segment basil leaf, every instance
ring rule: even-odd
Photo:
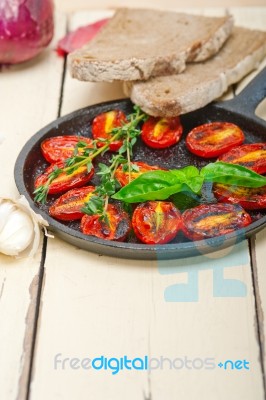
[[[195,176],[189,180],[183,170],[164,171],[158,170],[144,173],[129,184],[124,187],[112,197],[117,200],[121,200],[128,203],[138,202],[150,200],[165,200],[171,195],[183,191],[194,191],[197,193],[201,189],[203,178],[199,176]],[[195,170],[191,175],[195,174]]]
[[[194,166],[187,166],[183,168],[178,170],[174,169],[170,171],[178,177],[184,176],[187,180],[188,179],[192,177],[196,177],[200,175],[199,169]]]
[[[221,162],[217,162],[208,164],[208,165],[202,168],[200,175],[203,177],[205,181],[221,183],[247,187],[254,188],[260,187],[266,185],[266,177],[262,176],[251,170],[239,165]]]

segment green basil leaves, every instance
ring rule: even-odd
[[[244,167],[238,165],[221,162],[210,163],[199,171],[195,166],[188,166],[182,169],[165,171],[159,170],[144,173],[113,195],[112,198],[128,203],[141,202],[151,200],[164,200],[168,198],[172,195],[179,192],[187,192],[200,193],[202,186],[204,182],[217,182],[232,185],[249,187],[254,188],[266,185],[266,177],[260,175]]]

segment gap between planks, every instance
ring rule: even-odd
[[[43,232],[42,254],[38,273],[34,278],[29,289],[31,298],[26,319],[26,327],[24,340],[25,360],[21,372],[16,400],[30,400],[30,386],[33,374],[33,367],[36,345],[38,329],[38,324],[40,312],[42,293],[45,277],[45,262],[47,251],[47,238]],[[57,118],[61,117],[61,113],[63,98],[64,85],[67,67],[67,58],[65,55],[63,65],[59,97]],[[66,16],[66,25],[65,34],[68,33],[68,19]]]
[[[261,370],[263,381],[264,395],[266,400],[266,381],[264,360],[265,352],[264,322],[264,317],[261,299],[258,282],[258,274],[256,256],[256,250],[255,245],[256,237],[252,236],[249,240],[249,246],[251,266],[252,281],[254,297],[255,307],[255,328],[257,331],[257,338],[259,346],[260,354],[259,353],[260,360]]]

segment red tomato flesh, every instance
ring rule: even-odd
[[[57,178],[52,181],[49,186],[48,194],[54,194],[66,191],[77,187],[81,187],[85,185],[92,177],[94,173],[94,169],[93,167],[89,173],[87,170],[87,165],[78,168],[71,174],[67,174],[64,172],[60,173]],[[56,168],[60,168],[60,169],[65,167],[64,163],[55,163],[50,165],[44,172],[44,173],[37,177],[35,184],[35,189],[42,185],[46,184],[49,178],[49,176]]]
[[[165,169],[158,166],[152,166],[142,162],[137,161],[132,163],[138,168],[138,171],[131,170],[131,181],[132,181],[142,174],[146,172],[147,172],[155,170],[161,170]],[[123,171],[123,165],[120,165],[115,172],[115,177],[122,187],[129,183],[129,172],[127,171]]]
[[[244,209],[253,210],[258,209],[262,209],[266,208],[266,186],[258,188],[250,188],[230,185],[226,185],[218,183],[213,185],[213,192],[218,201],[227,203],[240,204]]]
[[[88,202],[90,198],[95,190],[95,186],[85,186],[87,187],[77,188],[70,190],[58,198],[49,209],[49,214],[53,217],[57,219],[67,221],[81,219],[84,214],[82,211],[82,209],[87,201]]]
[[[130,220],[128,214],[117,206],[113,204],[109,204],[107,209],[107,213],[108,223],[103,219],[101,219],[101,216],[96,214],[94,215],[83,215],[81,222],[81,229],[84,234],[89,235],[95,236],[102,239],[118,241],[124,241],[126,238],[131,228]]]
[[[93,119],[92,126],[92,135],[94,139],[98,141],[97,144],[98,147],[103,147],[106,143],[106,142],[112,138],[113,134],[111,133],[114,128],[120,127],[127,122],[126,115],[122,111],[118,110],[115,110],[103,113],[98,115]],[[117,140],[110,143],[109,150],[112,151],[117,151],[122,146],[123,142],[122,140]]]
[[[45,140],[41,143],[41,150],[44,157],[48,162],[53,163],[62,161],[70,157],[72,157],[77,143],[81,141],[87,144],[87,147],[91,148],[93,147],[93,143],[92,139],[80,136],[59,136],[55,137],[52,137]],[[78,154],[83,154],[84,148],[78,148]]]
[[[185,236],[192,240],[201,240],[217,236],[224,235],[247,226],[252,222],[250,215],[239,205],[227,204],[203,204],[191,209],[187,210],[182,214],[183,230]]]
[[[178,143],[181,137],[183,130],[179,117],[167,118],[160,118],[150,117],[143,123],[141,137],[144,143],[149,147],[159,149],[168,147]]]
[[[210,158],[217,157],[222,154],[226,152],[232,148],[239,145],[243,143],[245,139],[244,134],[241,129],[237,126],[231,123],[225,122],[213,122],[198,126],[193,129],[188,134],[186,139],[186,143],[188,150],[192,153],[204,158]]]
[[[221,156],[219,159],[221,161],[240,165],[250,169],[260,174],[266,174],[266,143],[255,143],[253,144],[248,144],[236,147],[237,148],[232,149],[227,153]]]
[[[148,201],[137,206],[133,213],[132,224],[134,231],[140,241],[146,244],[164,244],[170,242],[177,234],[181,227],[181,215],[172,202],[158,201]]]

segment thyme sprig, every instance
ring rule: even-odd
[[[128,116],[129,122],[120,128],[114,128],[112,132],[116,134],[117,132],[122,131],[124,139],[122,145],[119,150],[117,155],[115,155],[111,158],[109,166],[101,163],[98,165],[100,170],[97,174],[101,177],[100,184],[96,188],[93,195],[85,205],[82,211],[85,213],[90,215],[97,214],[108,223],[107,213],[106,215],[109,199],[121,187],[115,178],[115,173],[118,167],[122,164],[123,166],[123,171],[128,171],[129,181],[131,183],[131,172],[137,170],[137,167],[130,161],[133,154],[133,148],[141,131],[136,127],[140,120],[146,119],[146,115],[142,113],[139,107],[135,107],[135,113]],[[126,153],[126,159],[124,156]]]
[[[48,176],[47,182],[43,185],[39,186],[33,193],[35,194],[34,200],[37,202],[44,203],[47,201],[47,197],[51,183],[62,173],[63,174],[70,175],[79,168],[86,165],[89,173],[92,167],[92,162],[98,155],[103,154],[108,151],[111,143],[117,140],[124,139],[122,147],[120,148],[117,157],[117,161],[123,152],[127,152],[127,162],[129,166],[129,176],[130,174],[130,157],[132,154],[132,148],[141,132],[137,127],[140,122],[145,120],[147,116],[138,106],[134,106],[133,113],[127,116],[128,122],[122,125],[121,127],[113,128],[111,132],[112,137],[108,140],[104,140],[105,144],[101,147],[97,148],[97,141],[95,140],[92,147],[87,147],[87,143],[79,141],[75,147],[72,157],[68,158],[64,163],[64,167],[60,168],[56,166]],[[98,198],[93,200],[97,210],[104,210],[101,206],[103,198],[104,198],[104,203],[109,202],[103,196],[104,195],[97,192],[96,196],[91,196]],[[106,190],[105,197],[110,195],[110,190],[111,181],[107,181],[101,190]],[[116,163],[114,159],[117,156],[113,156],[110,167],[114,170]],[[83,147],[83,151],[80,155],[79,149]],[[107,173],[103,174],[100,169],[100,173],[107,176]],[[105,204],[104,208],[108,208]]]

